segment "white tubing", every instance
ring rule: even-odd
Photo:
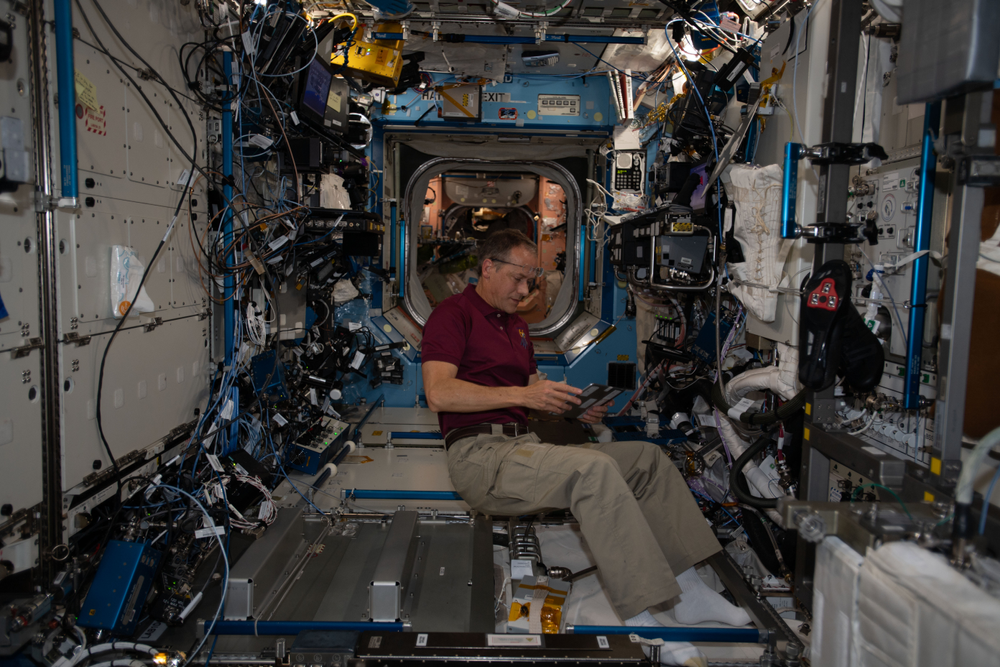
[[[197,606],[200,602],[203,596],[203,592],[199,592],[189,603],[180,614],[179,617],[181,621],[184,621],[187,617]]]
[[[114,651],[130,651],[143,652],[152,655],[156,655],[159,651],[151,646],[130,642],[118,642],[114,642],[99,644],[78,653],[69,659],[57,661],[53,667],[72,667],[78,663],[99,653]]]
[[[973,487],[975,476],[982,462],[993,448],[1000,443],[1000,426],[985,435],[975,446],[971,454],[963,464],[956,488],[956,502],[962,504],[971,504],[973,500]]]
[[[778,343],[779,365],[749,370],[736,376],[727,382],[726,387],[729,397],[737,400],[751,391],[767,389],[779,395],[786,400],[793,398],[798,392],[797,376],[798,366],[798,354],[796,348]]]
[[[725,442],[729,447],[734,462],[749,447],[749,443],[743,440],[738,434],[730,421],[721,411],[717,411],[718,423],[720,434]]]

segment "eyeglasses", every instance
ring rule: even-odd
[[[528,273],[528,278],[534,277],[535,278],[541,277],[544,271],[544,269],[540,267],[532,267],[514,263],[499,259],[492,259],[492,261],[517,267]]]

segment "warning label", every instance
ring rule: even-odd
[[[102,104],[97,110],[78,104],[76,108],[77,117],[84,120],[86,131],[101,136],[106,136],[106,114],[105,109]]]

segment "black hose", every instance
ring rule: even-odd
[[[753,457],[764,449],[770,442],[772,435],[768,432],[757,439],[741,454],[734,464],[730,474],[730,488],[733,493],[741,502],[756,508],[768,509],[775,508],[777,504],[777,498],[758,498],[752,495],[743,476],[743,470]]]
[[[740,415],[739,422],[753,426],[768,426],[780,421],[785,421],[791,418],[805,406],[805,391],[804,389],[775,411],[766,413],[755,413],[745,412]],[[712,403],[724,414],[728,415],[731,408],[723,393],[722,387],[718,382],[712,386],[711,395]]]
[[[563,580],[567,582],[571,582],[576,580],[596,571],[598,569],[596,565],[587,568],[583,570],[573,573]]]

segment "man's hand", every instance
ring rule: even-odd
[[[608,410],[608,404],[592,406],[578,419],[583,423],[592,424],[600,423],[607,414]]]
[[[545,380],[538,380],[523,389],[523,405],[527,408],[543,412],[549,412],[559,414],[568,409],[570,403],[579,405],[581,401],[577,396],[582,390],[564,383]]]

